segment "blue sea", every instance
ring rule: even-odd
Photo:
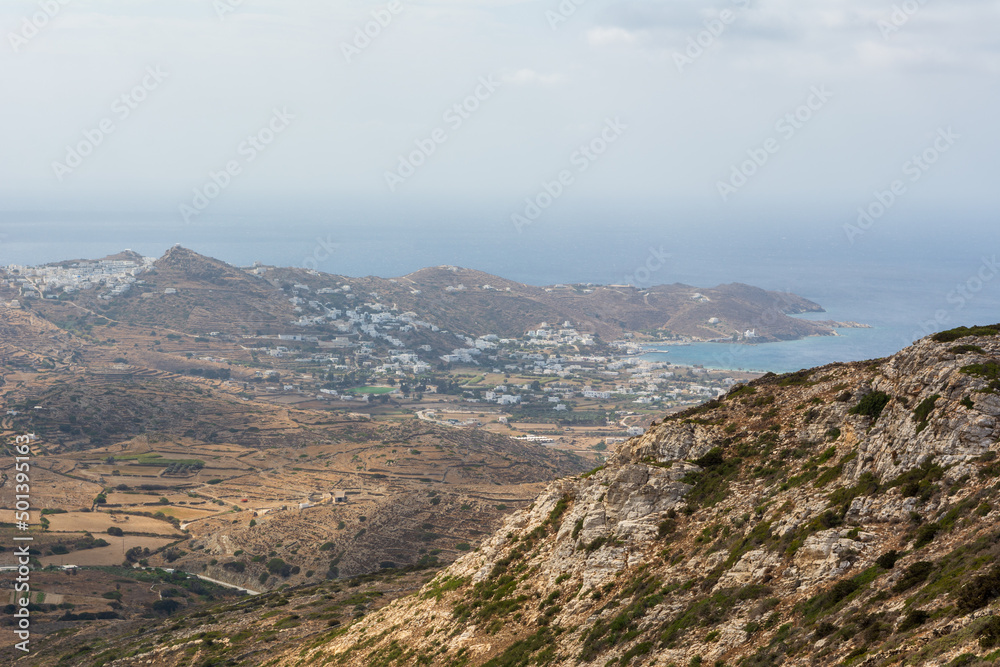
[[[667,361],[673,364],[688,366],[702,366],[706,368],[782,373],[818,366],[837,361],[851,361],[876,357],[875,350],[887,350],[886,354],[897,351],[903,344],[894,345],[889,337],[890,332],[879,328],[867,329],[840,329],[837,337],[814,337],[793,341],[749,345],[745,344],[702,343],[680,346],[650,346],[651,352],[642,357],[654,361]]]
[[[872,329],[843,329],[838,336],[760,345],[701,344],[670,348],[661,358],[680,364],[699,364],[707,367],[787,372],[830,362],[870,359],[892,354],[922,336],[954,326],[1000,322],[1000,272],[995,267],[1000,234],[992,218],[962,223],[976,228],[973,234],[956,223],[939,223],[937,218],[886,221],[852,243],[843,235],[843,218],[773,221],[749,220],[743,225],[690,213],[665,216],[641,208],[591,206],[575,211],[555,212],[520,233],[511,226],[504,203],[491,208],[371,210],[360,205],[331,211],[259,210],[249,214],[219,216],[187,225],[172,217],[137,213],[89,214],[0,212],[0,264],[35,264],[75,258],[98,258],[127,248],[155,257],[176,243],[236,265],[265,264],[305,267],[339,275],[397,277],[427,266],[461,265],[534,285],[577,282],[649,285],[681,283],[704,288],[734,281],[794,293],[819,303],[827,312],[807,317],[870,324]]]

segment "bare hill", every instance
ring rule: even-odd
[[[707,339],[727,338],[752,329],[760,342],[833,334],[832,323],[797,319],[789,315],[823,311],[819,305],[789,293],[772,292],[737,283],[704,289],[676,283],[642,289],[625,286],[571,285],[535,287],[470,269],[446,266],[427,268],[399,278],[354,278],[291,268],[261,267],[250,272],[177,246],[157,260],[135,288],[107,303],[95,293],[76,293],[71,299],[111,319],[139,326],[166,327],[197,335],[215,331],[237,334],[284,333],[301,314],[292,300],[295,284],[310,287],[312,298],[327,307],[347,310],[378,303],[398,312],[411,312],[440,329],[472,337],[494,334],[504,337],[518,337],[546,322],[557,327],[567,321],[574,327],[609,341],[626,333],[665,331],[671,335]],[[124,253],[113,258],[134,259],[133,255]]]

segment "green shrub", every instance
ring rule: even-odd
[[[962,587],[956,596],[957,607],[960,612],[967,613],[984,607],[1000,595],[1000,565],[994,565],[989,572],[983,575],[979,575]]]
[[[688,473],[682,479],[683,483],[691,484],[694,488],[688,491],[686,498],[690,506],[702,506],[709,507],[728,497],[729,481],[738,475],[740,469],[741,459],[737,458],[728,459],[723,457],[719,448],[714,449],[693,462],[704,469],[700,471]]]
[[[926,427],[930,413],[933,409],[937,400],[941,397],[938,393],[921,402],[914,411],[913,418],[918,424],[916,431],[918,434]]]
[[[266,567],[270,574],[279,575],[283,577],[287,577],[291,575],[292,566],[288,564],[281,558],[273,558],[267,562]]]
[[[726,395],[724,400],[734,399],[743,396],[751,395],[756,393],[756,388],[746,384],[737,384]]]
[[[873,495],[879,492],[880,486],[877,478],[870,472],[865,472],[859,478],[857,483],[852,487],[842,487],[831,493],[828,497],[831,506],[840,506],[842,514],[846,514],[846,512],[854,498]]]
[[[624,641],[628,641],[638,636],[637,622],[645,616],[646,612],[660,604],[664,598],[662,593],[655,592],[662,582],[651,575],[632,582],[628,594],[633,595],[633,600],[622,608],[617,615],[609,620],[603,619],[596,621],[583,636],[583,646],[579,661],[593,661],[597,656]]]
[[[943,478],[945,469],[929,461],[925,461],[922,465],[905,472],[888,483],[888,488],[901,487],[901,492],[904,497],[918,497],[922,503],[928,501],[937,489],[936,482]]]
[[[1000,324],[995,325],[968,327],[960,327],[934,334],[931,339],[936,342],[943,343],[952,342],[961,338],[971,336],[981,337],[990,336],[994,336],[1000,334]]]
[[[878,566],[888,570],[893,569],[896,562],[901,555],[895,550],[891,550],[879,556],[875,561]]]
[[[711,468],[722,464],[724,460],[722,454],[721,448],[717,447],[712,449],[707,453],[701,457],[692,462],[703,468]]]
[[[842,475],[843,469],[843,464],[838,464],[838,465],[823,469],[814,482],[814,488],[822,488]]]
[[[181,607],[180,603],[175,600],[167,598],[169,599],[164,599],[158,600],[152,603],[151,608],[157,612],[166,615],[171,615]]]
[[[917,531],[916,538],[914,544],[914,549],[919,549],[933,541],[934,539],[940,531],[940,526],[936,523],[929,523],[921,526]]]
[[[546,664],[554,659],[554,638],[562,631],[543,627],[532,635],[513,644],[502,653],[486,662],[482,667],[520,667],[532,664]],[[469,658],[460,651],[450,664],[457,665],[467,665]]]
[[[980,646],[985,649],[992,648],[1000,644],[1000,617],[996,616],[989,616],[984,624],[980,629],[978,633]]]
[[[848,579],[842,579],[836,582],[830,589],[811,598],[803,604],[802,608],[807,619],[812,619],[832,609],[856,593],[868,587],[878,574],[877,568],[871,567]]]
[[[810,378],[813,373],[813,369],[805,369],[787,374],[777,377],[777,385],[783,387],[794,386],[810,386],[816,384],[815,382],[810,382]]]
[[[922,625],[930,619],[931,615],[929,612],[922,610],[910,610],[907,614],[897,628],[897,632],[906,632]]]
[[[744,600],[759,599],[769,595],[774,591],[771,587],[760,584],[748,584],[739,590],[736,594],[736,600]]]
[[[849,410],[849,414],[855,414],[871,418],[873,423],[877,420],[892,397],[887,393],[879,391],[873,391],[863,397],[854,407]]]
[[[676,530],[676,521],[671,519],[665,519],[658,523],[658,537],[662,538],[672,533]]]
[[[976,377],[990,381],[988,387],[980,391],[987,392],[1000,392],[1000,364],[994,361],[990,361],[985,363],[968,365],[961,368],[961,372]]]
[[[817,625],[814,634],[817,639],[820,639],[828,636],[839,630],[837,626],[827,621],[823,621]]]
[[[980,364],[973,364],[962,367],[961,372],[970,375],[987,379],[997,379],[1000,375],[1000,364],[991,361]]]
[[[925,561],[919,561],[909,566],[904,572],[902,576],[893,587],[893,592],[898,593],[903,592],[917,585],[922,583],[927,579],[934,567],[933,563]]]

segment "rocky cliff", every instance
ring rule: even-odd
[[[1000,325],[936,334],[887,359],[822,367],[782,376],[770,375],[734,389],[725,397],[654,424],[646,434],[624,443],[604,468],[551,484],[529,509],[511,516],[493,537],[435,577],[420,593],[399,600],[281,660],[283,664],[446,665],[565,665],[990,664],[1000,653],[1000,564],[998,418],[1000,414]]]

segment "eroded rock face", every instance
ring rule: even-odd
[[[849,531],[833,529],[809,535],[795,554],[793,561],[794,567],[798,570],[800,577],[806,585],[812,585],[823,579],[836,578],[848,571],[855,560],[865,552],[867,546],[863,540],[851,538]]]
[[[756,664],[834,664],[864,652],[870,665],[891,657],[921,664],[945,664],[963,651],[979,652],[976,615],[992,615],[991,599],[973,611],[955,604],[963,589],[991,563],[1000,535],[990,520],[1000,502],[990,461],[1000,452],[1000,400],[986,378],[969,372],[968,365],[997,362],[1000,338],[988,336],[943,343],[925,339],[893,357],[874,363],[835,364],[781,377],[765,377],[711,405],[669,418],[621,446],[602,470],[551,484],[530,509],[511,516],[500,530],[437,577],[426,590],[452,583],[449,593],[396,602],[324,645],[321,652],[366,660],[397,640],[423,664],[480,664],[506,655],[504,664],[647,664],[736,662],[753,656]],[[952,574],[949,586],[919,588],[960,556],[943,557],[964,544],[980,557]],[[928,613],[902,624],[907,613],[918,607]],[[960,343],[979,346],[959,353],[952,350]],[[906,574],[917,583],[897,589]]]
[[[999,397],[994,394],[976,395],[984,382],[961,371],[962,366],[972,362],[973,355],[956,355],[942,352],[940,344],[926,339],[890,359],[881,367],[881,373],[872,384],[872,391],[883,391],[895,397],[859,444],[859,456],[870,465],[858,468],[858,474],[868,470],[881,479],[894,477],[929,460],[944,466],[951,466],[980,456],[996,444],[997,421],[994,407]],[[915,407],[935,396],[939,397],[935,403],[935,419],[922,429],[913,414]],[[966,396],[975,398],[973,409],[961,404],[961,400]]]
[[[715,446],[715,440],[712,432],[693,424],[682,424],[669,428],[651,428],[645,434],[625,444],[620,453],[623,458],[636,461],[649,460],[661,463],[695,459],[705,454]]]

